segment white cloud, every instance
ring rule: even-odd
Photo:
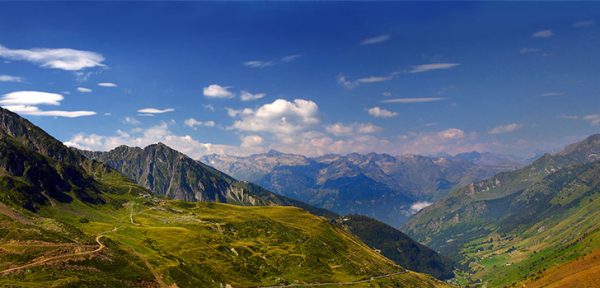
[[[203,93],[205,97],[212,98],[232,98],[234,97],[233,93],[228,90],[228,87],[224,87],[217,84],[213,84],[203,88]]]
[[[189,118],[184,121],[184,124],[189,127],[195,130],[196,130],[196,127],[199,126],[213,127],[217,124],[213,121],[200,121],[193,118]]]
[[[0,58],[18,61],[27,61],[42,66],[42,67],[73,71],[81,70],[87,68],[106,66],[102,63],[105,57],[95,52],[78,50],[66,48],[51,49],[47,48],[19,49],[10,49],[1,45],[0,46]]]
[[[336,123],[331,125],[325,126],[325,130],[330,133],[336,136],[350,136],[358,134],[369,134],[377,132],[381,130],[381,127],[376,126],[370,123],[354,123],[347,125],[340,123]]]
[[[79,117],[96,115],[96,112],[92,111],[74,111],[52,110],[44,111],[35,106],[19,105],[11,105],[7,106],[2,107],[11,111],[22,115],[43,116],[50,116],[71,118],[75,118]]]
[[[432,202],[422,201],[418,201],[420,202],[416,202],[411,205],[410,210],[412,214],[416,213],[425,208],[433,204]]]
[[[600,125],[600,114],[594,114],[590,115],[587,115],[581,118],[583,119],[583,120],[588,122],[592,125],[595,126]]]
[[[532,34],[532,37],[537,38],[548,38],[553,36],[554,34],[555,33],[551,30],[540,30],[542,31],[538,31]]]
[[[108,82],[103,82],[96,84],[101,87],[106,87],[111,88],[118,87],[118,85],[114,83]]]
[[[424,64],[413,66],[409,72],[412,73],[419,73],[437,70],[441,70],[450,69],[456,67],[460,65],[460,63],[432,63],[428,64]]]
[[[195,140],[189,135],[176,135],[171,132],[169,128],[170,124],[166,122],[161,122],[160,124],[146,129],[138,129],[131,134],[118,129],[115,136],[105,136],[94,134],[90,134],[80,133],[75,135],[63,144],[81,149],[99,151],[106,151],[122,145],[142,147],[161,142],[195,159],[207,154],[217,153],[220,154],[236,154],[240,153],[239,147],[224,145],[205,143]],[[244,149],[245,151],[254,152],[252,149]]]
[[[124,123],[132,125],[136,125],[140,124],[140,120],[139,122],[136,118],[132,117],[128,117],[130,116],[126,117],[123,120]]]
[[[0,82],[23,82],[23,78],[17,76],[5,75],[0,75]]]
[[[244,66],[246,66],[252,68],[262,68],[269,67],[275,65],[275,62],[271,61],[253,60],[248,61],[244,62]]]
[[[592,26],[596,23],[595,22],[594,20],[582,20],[584,21],[579,21],[573,24],[572,26],[575,28],[580,28]]]
[[[95,115],[97,113],[93,111],[71,111],[55,110],[45,111],[38,108],[37,105],[46,105],[59,106],[64,97],[60,94],[36,91],[18,91],[5,94],[0,99],[0,105],[4,108],[16,113],[23,115],[44,116],[51,116],[72,118]]]
[[[350,79],[344,75],[340,73],[337,77],[337,80],[338,84],[339,84],[345,88],[350,89],[354,88],[362,84],[369,84],[387,81],[392,80],[397,73],[392,73],[386,76],[371,76],[360,78],[354,80]]]
[[[241,91],[240,96],[241,100],[244,101],[248,101],[257,100],[262,98],[266,96],[266,94],[264,93],[257,93],[253,94],[247,91]]]
[[[51,105],[58,106],[64,98],[61,94],[44,92],[34,91],[18,91],[4,94],[0,101],[0,105]]]
[[[438,136],[442,138],[443,139],[449,140],[456,139],[460,139],[464,138],[466,134],[465,133],[463,130],[456,128],[451,128],[446,130],[438,132]]]
[[[92,92],[92,90],[88,88],[82,87],[78,87],[77,90],[82,93],[88,93]]]
[[[368,114],[369,114],[374,117],[381,118],[388,118],[397,116],[398,114],[399,113],[395,112],[378,107],[374,107],[367,109]]]
[[[312,130],[277,137],[277,141],[263,145],[264,149],[269,148],[288,153],[294,153],[313,156],[334,153],[345,154],[354,152],[361,153],[367,153],[371,152],[386,153],[393,155],[400,155],[409,153],[429,155],[442,152],[446,152],[452,154],[473,151],[486,151],[490,144],[485,143],[477,143],[477,133],[467,133],[455,127],[447,130],[436,132],[410,133],[406,135],[386,136],[378,136],[371,134],[355,134],[350,137],[335,138],[321,132]],[[348,129],[339,129],[343,133],[350,133]]]
[[[360,78],[355,81],[358,81],[360,83],[365,83],[365,84],[382,82],[391,80],[394,77],[390,76],[370,76],[368,77]]]
[[[383,103],[395,103],[404,104],[419,103],[423,103],[439,101],[445,100],[445,98],[439,97],[428,97],[426,98],[399,98],[389,99],[381,101]]]
[[[175,109],[171,108],[162,109],[152,108],[142,108],[144,109],[139,109],[137,112],[144,114],[161,114],[175,111]]]
[[[240,147],[246,148],[247,147],[251,147],[258,146],[262,144],[264,140],[261,136],[255,135],[248,135],[250,136],[245,136],[241,138],[241,142]]]
[[[255,110],[247,108],[240,111],[232,109],[228,110],[228,114],[233,117],[239,117],[240,119],[236,120],[230,128],[242,131],[259,132],[264,132],[276,134],[286,134],[295,133],[319,122],[317,117],[318,111],[318,105],[313,101],[301,99],[296,99],[292,102],[282,99],[278,99],[273,102],[262,106]]]
[[[384,34],[376,36],[368,38],[367,38],[361,41],[360,45],[368,45],[382,43],[387,41],[392,38],[391,37],[389,34]]]
[[[502,125],[489,130],[488,133],[493,135],[500,134],[509,133],[514,132],[522,128],[522,125],[521,124],[513,123],[509,123],[511,124]]]
[[[299,55],[295,54],[296,55],[288,55],[281,58],[277,60],[252,60],[244,62],[243,65],[250,68],[264,68],[273,66],[281,64],[288,63],[292,62],[301,57],[303,55]]]

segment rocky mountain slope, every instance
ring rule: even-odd
[[[446,198],[416,214],[404,227],[409,234],[427,245],[460,261],[473,273],[472,279],[483,279],[493,286],[500,286],[518,282],[538,280],[543,277],[546,269],[574,261],[600,248],[600,224],[597,220],[600,214],[600,135],[593,135],[582,141],[569,146],[557,154],[543,156],[528,166],[512,172],[501,173],[491,178],[454,191]]]
[[[238,157],[223,155],[211,155],[201,158],[203,162],[240,179],[254,182],[280,194],[343,214],[364,214],[396,227],[405,221],[416,209],[440,198],[454,188],[491,176],[500,171],[512,170],[521,163],[509,157],[502,157],[488,153],[468,153],[451,156],[429,157],[414,155],[407,155],[396,157],[390,155],[371,153],[364,155],[354,153],[344,156],[334,154],[311,158],[297,155],[272,151],[245,157]]]
[[[107,152],[95,152],[73,149],[86,157],[105,164],[133,180],[140,185],[150,190],[155,194],[171,199],[199,202],[215,202],[255,206],[281,205],[286,206],[297,206],[322,216],[335,217],[335,214],[323,209],[319,209],[295,200],[275,194],[257,185],[244,181],[239,181],[213,168],[196,161],[181,153],[161,143],[157,143],[144,148],[121,146]]]

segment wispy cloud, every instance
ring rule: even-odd
[[[0,75],[0,82],[23,82],[24,79],[22,77],[7,75]]]
[[[36,91],[18,91],[5,94],[0,99],[0,105],[4,108],[22,115],[45,116],[67,117],[70,118],[95,115],[97,113],[93,111],[74,111],[52,110],[41,110],[37,105],[44,105],[59,106],[64,97],[60,94]]]
[[[558,119],[575,120],[581,119],[580,118],[580,117],[576,115],[568,115],[565,114],[557,116]]]
[[[555,33],[551,30],[543,30],[535,32],[532,35],[532,37],[537,38],[548,38],[553,36],[554,34]]]
[[[377,132],[382,130],[382,128],[378,126],[374,125],[370,123],[354,123],[350,124],[337,123],[325,126],[325,130],[330,133],[336,136],[351,136],[361,134],[369,134]]]
[[[454,68],[460,65],[460,63],[431,63],[427,64],[422,64],[414,66],[412,68],[409,73],[419,73],[432,71],[439,70],[444,70]]]
[[[362,84],[369,84],[382,82],[389,81],[397,77],[402,74],[411,73],[421,73],[430,71],[451,69],[460,65],[460,63],[430,63],[426,64],[422,64],[414,66],[406,70],[400,71],[394,71],[385,75],[375,76],[371,76],[354,79],[348,77],[343,74],[339,74],[336,78],[338,84],[345,88],[350,89],[360,86]]]
[[[240,147],[245,148],[258,146],[262,144],[264,140],[264,138],[258,135],[250,135],[242,137],[241,138],[241,142]]]
[[[395,112],[378,107],[374,107],[367,109],[368,114],[369,114],[374,117],[379,118],[388,118],[397,116],[398,114],[399,113]]]
[[[118,87],[118,85],[114,83],[108,82],[103,82],[96,84],[101,87],[106,87],[111,88]]]
[[[264,68],[273,66],[292,62],[301,57],[303,56],[301,55],[293,54],[295,55],[288,55],[276,60],[252,60],[244,62],[243,65],[250,68]]]
[[[243,101],[251,101],[260,99],[265,97],[266,95],[266,93],[254,93],[254,94],[247,91],[241,91],[240,95],[240,99]]]
[[[192,118],[191,118],[184,120],[184,124],[189,127],[195,130],[196,130],[198,126],[213,127],[217,124],[213,121],[200,121],[196,119]]]
[[[383,103],[395,103],[404,104],[419,103],[423,103],[441,101],[446,99],[442,97],[427,97],[425,98],[399,98],[389,99],[381,101]]]
[[[106,59],[100,54],[95,52],[71,49],[67,48],[56,48],[58,49],[46,48],[20,49],[10,49],[1,45],[0,46],[0,58],[3,58],[16,61],[27,61],[39,65],[43,67],[71,71],[76,71],[88,68],[105,66],[102,62]]]
[[[495,127],[489,130],[488,133],[493,135],[509,133],[514,132],[522,128],[522,126],[521,124],[513,123],[509,123],[511,124],[502,125]]]
[[[590,114],[592,115],[587,115],[581,118],[583,119],[583,120],[588,122],[592,125],[595,126],[600,125],[600,114]]]
[[[342,86],[348,89],[351,89],[356,87],[362,84],[369,84],[383,82],[387,81],[392,80],[397,73],[391,73],[391,74],[384,76],[371,76],[355,79],[351,79],[340,73],[337,77],[337,82]]]
[[[595,25],[595,21],[593,20],[581,20],[583,21],[579,21],[573,24],[572,23],[572,27],[577,28],[589,27]]]
[[[123,118],[123,122],[126,124],[135,125],[139,125],[141,122],[135,118],[133,117],[128,117],[130,116]]]
[[[144,114],[161,114],[175,111],[175,109],[171,108],[162,109],[152,108],[142,108],[144,109],[139,109],[137,112]]]
[[[224,99],[228,98],[232,98],[234,97],[233,93],[229,91],[229,87],[225,87],[217,84],[212,84],[208,86],[203,88],[203,93],[205,97],[212,98],[220,98]]]
[[[91,89],[83,87],[78,87],[77,90],[82,93],[91,93],[92,91]]]
[[[548,92],[541,94],[541,96],[546,97],[565,96],[564,95],[566,94],[563,92]]]
[[[392,38],[391,37],[389,34],[384,34],[376,36],[368,38],[367,38],[361,41],[360,45],[369,45],[382,43],[387,41]]]

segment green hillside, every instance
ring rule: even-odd
[[[373,281],[376,285],[404,287],[434,287],[441,284],[431,277],[406,271],[369,248],[352,235],[298,208],[288,207],[247,207],[210,203],[194,203],[151,198],[140,189],[125,182],[113,182],[117,190],[132,190],[124,194],[103,195],[108,204],[92,205],[76,200],[70,203],[59,203],[43,208],[36,213],[25,212],[2,205],[0,252],[0,286],[34,287],[69,286],[75,287],[107,285],[111,287],[134,286],[164,287],[174,284],[180,287],[216,287],[227,284],[237,287],[269,286],[279,284],[360,281],[371,277],[403,272],[397,275]],[[40,259],[52,259],[41,264]]]
[[[449,259],[439,254],[433,250],[413,240],[403,233],[392,227],[386,224],[365,216],[359,215],[347,215],[336,219],[336,223],[347,229],[371,247],[378,250],[384,255],[398,264],[411,270],[426,273],[434,276],[439,279],[449,279],[454,277],[453,269],[455,264]]]
[[[543,278],[544,271],[557,265],[574,261],[600,247],[600,224],[597,220],[600,215],[600,163],[595,156],[600,148],[600,136],[596,135],[569,147],[556,155],[545,155],[528,167],[512,172],[500,174],[493,178],[456,191],[449,197],[418,214],[405,228],[410,234],[431,247],[447,253],[460,262],[469,273],[470,282],[481,281],[493,287],[501,287]]]
[[[279,195],[247,181],[239,181],[211,167],[205,165],[163,144],[159,143],[142,148],[122,146],[107,152],[95,152],[76,150],[83,155],[101,162],[117,170],[140,185],[150,190],[153,194],[175,199],[202,202],[222,202],[245,206],[293,206],[301,208],[313,214],[335,220],[339,215],[324,209],[318,208],[290,198]],[[346,221],[342,224],[352,233],[372,247],[381,248],[381,254],[402,266],[418,272],[426,273],[443,280],[453,277],[453,264],[432,250],[419,244],[394,228],[367,217],[360,217],[360,221]],[[341,181],[342,186],[348,186],[346,193],[355,194],[353,203],[360,200],[367,201],[360,195],[373,189],[374,182],[364,177],[356,177],[355,181]],[[374,207],[383,203],[373,203]]]
[[[27,121],[8,111],[0,109],[0,242],[0,287],[254,287],[311,283],[345,283],[349,286],[410,287],[442,287],[447,285],[429,276],[406,270],[373,250],[345,230],[299,208],[275,206],[253,207],[214,203],[198,203],[162,199],[103,164],[84,158]]]

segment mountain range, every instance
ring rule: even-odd
[[[137,184],[114,169],[67,147],[28,121],[9,111],[0,108],[0,286],[7,287],[246,287],[300,284],[370,283],[367,285],[406,287],[444,287],[448,285],[430,276],[407,270],[386,258],[341,226],[296,207],[276,206],[270,201],[267,206],[250,206],[171,200]],[[240,189],[242,194],[257,199],[268,199],[271,193],[262,198],[264,192]]]
[[[250,206],[294,206],[302,208],[316,215],[322,216],[332,221],[339,217],[336,213],[273,193],[259,186],[247,181],[239,181],[217,170],[191,158],[161,143],[157,143],[144,148],[121,146],[106,152],[77,151],[88,158],[99,161],[120,172],[140,185],[161,196],[172,199],[203,202],[219,202]],[[454,264],[427,247],[420,246],[401,232],[395,229],[377,221],[370,219],[373,227],[358,225],[354,226],[354,221],[345,223],[344,227],[364,241],[376,226],[378,230],[393,229],[394,233],[383,234],[378,242],[365,242],[372,247],[393,246],[397,249],[383,249],[381,254],[393,260],[398,264],[443,279],[452,278]],[[399,257],[398,254],[411,254],[411,257]]]
[[[345,156],[332,154],[319,157],[307,157],[299,155],[282,153],[272,150],[266,153],[242,157],[215,154],[202,157],[201,161],[237,178],[253,182],[282,195],[342,214],[358,214],[367,215],[393,226],[397,227],[420,208],[442,197],[454,188],[492,176],[498,172],[511,170],[524,164],[516,158],[488,153],[475,152],[459,154],[454,156],[444,155],[434,157],[414,155],[393,156],[386,154],[369,153],[365,155],[354,153]]]
[[[545,154],[531,164],[515,171],[500,173],[490,178],[453,191],[443,199],[419,212],[403,226],[403,230],[413,237],[459,262],[472,273],[471,282],[481,279],[486,285],[497,287],[519,284],[538,286],[549,285],[548,278],[564,277],[572,282],[561,282],[563,287],[592,287],[597,278],[589,277],[590,270],[578,270],[586,265],[593,268],[600,264],[596,257],[585,257],[600,252],[600,224],[597,220],[600,215],[600,148],[600,135],[593,135],[580,142],[570,145],[556,154]]]

